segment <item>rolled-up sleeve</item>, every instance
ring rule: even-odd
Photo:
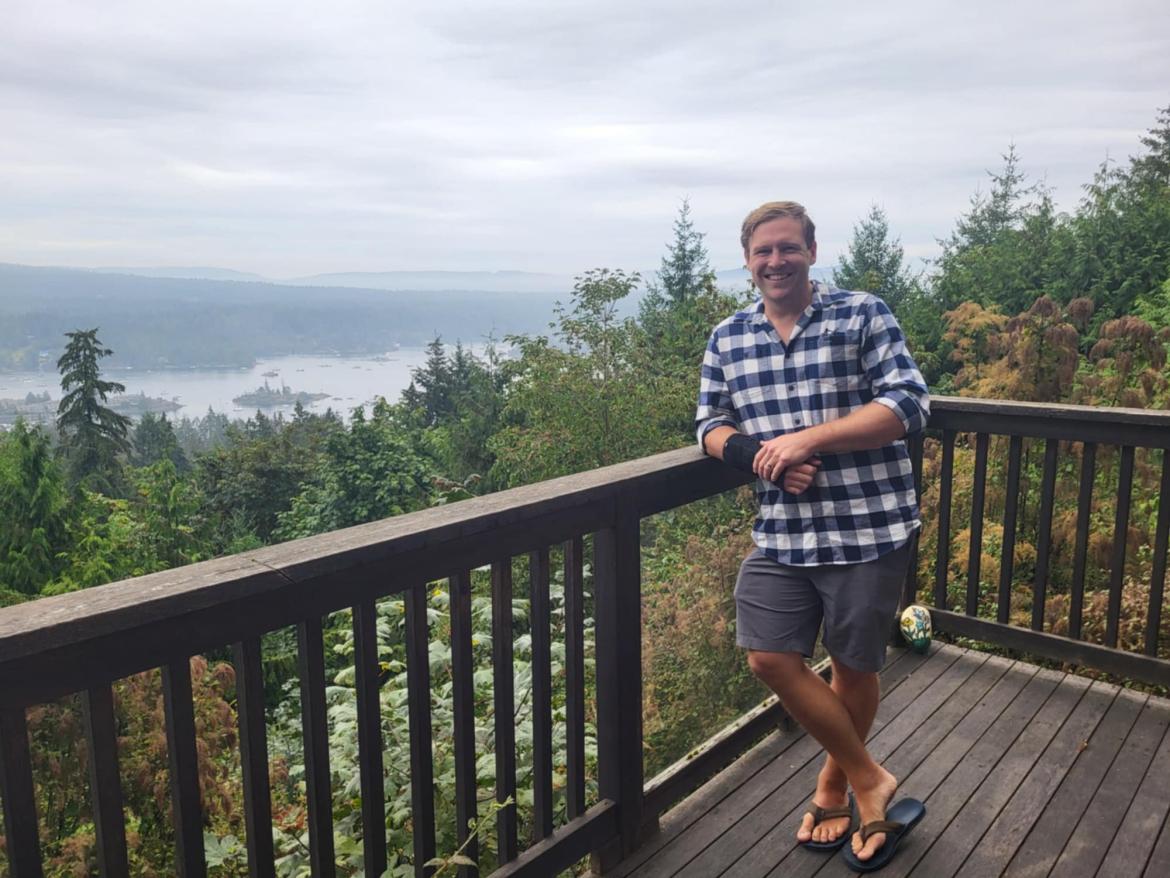
[[[861,351],[862,366],[869,379],[874,396],[873,401],[890,409],[900,418],[908,435],[924,430],[929,416],[929,391],[917,365],[907,348],[903,331],[887,305],[879,298],[873,297],[869,304],[866,328]]]
[[[705,352],[701,368],[697,410],[695,418],[696,434],[700,449],[705,452],[704,439],[708,432],[718,426],[738,427],[738,423],[734,415],[733,403],[725,380],[716,332],[712,334]]]

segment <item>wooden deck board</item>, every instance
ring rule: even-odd
[[[971,720],[976,720],[975,708],[995,690],[1012,661],[992,657],[981,666],[932,714],[884,761],[888,769],[903,781],[915,775],[928,757],[937,753],[942,741],[960,733],[959,728],[969,728]],[[787,816],[772,833],[752,848],[749,857],[767,865],[763,871],[741,870],[744,860],[736,864],[735,874],[770,874],[774,876],[811,876],[815,874],[833,874],[832,870],[825,872],[819,870],[832,865],[832,860],[821,853],[800,848],[793,836],[804,810],[803,806]],[[776,856],[784,856],[778,864]]]
[[[905,876],[1130,875],[1170,875],[1170,701],[1009,659],[943,645],[926,657],[894,652],[883,674],[883,699],[868,742],[871,753],[901,779],[900,794],[925,800],[928,816],[902,843],[896,861],[880,873],[893,878]],[[816,854],[795,844],[794,831],[810,799],[823,755],[816,743],[797,730],[775,733],[661,818],[661,830],[612,873],[636,878],[733,875],[739,878],[846,878],[852,874],[839,856]]]
[[[784,783],[770,796],[707,847],[684,868],[673,873],[686,878],[709,878],[730,873],[740,875],[740,867],[737,862],[744,850],[773,829],[781,818],[796,809],[806,807],[811,797],[824,754],[819,746],[809,737],[808,758],[799,771],[784,778]],[[986,659],[984,654],[963,652],[942,674],[894,715],[868,742],[869,749],[876,759],[883,760],[929,716],[945,702]],[[915,682],[913,677],[895,692],[893,696]]]
[[[917,863],[893,864],[897,871],[906,871],[918,878],[955,874],[1063,724],[1089,686],[1087,681],[1049,671],[1040,671],[1033,679],[1020,698],[1002,715],[940,790],[926,802],[931,819],[945,827]]]
[[[1087,808],[1050,874],[1054,878],[1090,878],[1095,875],[1114,838],[1120,830],[1125,816],[1149,768],[1152,757],[1163,739],[1170,720],[1170,714],[1147,702]],[[1163,787],[1163,796],[1170,792],[1170,787]]]
[[[1095,683],[1085,693],[1072,713],[1036,760],[1007,802],[959,868],[963,874],[981,878],[1000,875],[1024,840],[1075,760],[1081,746],[1092,734],[1118,692],[1116,687]]]
[[[1156,752],[1118,831],[1111,843],[1100,869],[1101,874],[1139,875],[1146,866],[1158,840],[1159,830],[1166,822],[1170,803],[1170,731],[1167,730]],[[1165,713],[1170,713],[1165,703],[1152,698],[1150,703]],[[1170,862],[1163,862],[1161,874],[1170,874]]]
[[[615,878],[624,878],[673,841],[720,802],[738,791],[741,786],[762,772],[767,765],[803,736],[803,731],[796,728],[791,730],[779,730],[771,734],[704,786],[687,797],[661,818],[658,832],[646,841],[610,873]],[[896,687],[927,661],[928,657],[905,650],[897,650],[891,657],[881,675],[883,698],[888,697]]]
[[[759,772],[736,790],[734,795],[723,798],[697,823],[673,838],[651,859],[631,874],[644,878],[675,875],[743,819],[746,813],[768,800],[791,776],[805,767],[820,751],[819,745],[802,734],[798,741],[765,769]],[[882,702],[874,727],[884,726],[957,660],[962,651],[945,647],[934,652],[927,661],[903,678]]]
[[[1042,699],[1046,689],[1043,680],[1038,686],[1031,686],[1037,670],[1033,667],[1012,662],[1001,658],[992,658],[987,664],[997,663],[1006,671],[977,703],[967,709],[962,719],[917,768],[907,773],[894,772],[901,780],[899,795],[917,798],[927,804],[927,817],[900,846],[898,859],[883,871],[887,874],[906,874],[948,825],[947,815],[958,803],[939,803],[951,789],[953,775],[980,758],[977,747],[986,740],[989,732],[1011,708],[1019,705],[1023,693]],[[816,873],[819,878],[850,874],[841,860],[827,865]],[[1008,725],[1009,731],[1021,722]]]
[[[1078,823],[1134,724],[1146,699],[1143,694],[1122,690],[1114,700],[1108,712],[1090,737],[1077,750],[1075,760],[1023,844],[1011,860],[1004,874],[1021,878],[1042,878],[1047,875],[1071,837]]]

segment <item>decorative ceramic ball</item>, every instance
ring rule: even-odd
[[[932,631],[931,618],[928,608],[915,604],[905,608],[900,617],[900,629],[903,636],[912,649],[920,653],[925,653],[930,644]]]

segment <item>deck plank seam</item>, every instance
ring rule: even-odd
[[[685,822],[663,827],[611,874],[616,878],[624,878],[634,873],[696,823],[733,795],[756,775],[769,771],[772,763],[806,736],[803,730],[798,729],[792,733],[778,729],[741,756],[740,760],[746,759],[765,745],[769,738],[777,734],[792,736],[786,745],[765,760],[761,766],[753,772],[745,774],[741,781],[730,787],[717,799],[712,799],[703,810],[684,818]],[[675,805],[664,816],[683,808],[690,802],[702,800],[705,787],[717,779],[717,775]],[[893,658],[883,670],[883,675],[889,674],[910,655],[917,659],[908,649],[902,648],[897,651]],[[887,697],[912,675],[913,669],[910,674],[893,675],[888,689],[884,692],[883,697]],[[914,669],[921,667],[943,649],[940,645],[929,654],[914,663]],[[661,844],[655,845],[655,839],[661,840]]]
[[[956,765],[945,774],[935,789],[943,785],[950,774],[961,762],[963,757],[976,745],[999,718],[1020,696],[1034,676],[1037,669],[1033,669],[1027,680],[1020,686],[1020,690],[1003,705],[996,714],[995,719],[988,723],[988,727],[974,739],[971,743],[956,760]],[[910,783],[918,769],[926,763],[942,745],[950,739],[951,735],[955,733],[967,717],[962,714],[954,724],[931,748],[929,752],[924,754],[915,766],[899,782],[900,787]],[[1007,663],[998,674],[975,699],[975,704],[979,703],[1002,681],[1007,678],[1008,674],[1019,665],[1026,664],[1017,660],[1007,659]],[[914,734],[913,730],[883,762],[883,764],[894,758],[899,750],[910,741],[910,737]],[[837,864],[832,860],[829,860],[813,873],[819,875],[827,870],[831,871],[835,869]],[[967,685],[972,677],[968,677],[962,685]],[[782,859],[777,866],[777,870],[783,863]],[[785,857],[792,856],[790,851]],[[946,702],[939,707],[945,706]]]
[[[1163,836],[1170,838],[1170,809],[1163,819],[1161,830],[1148,851],[1142,866],[1142,875],[1144,876],[1151,866],[1151,862]],[[1170,727],[1168,727],[1155,751],[1155,759],[1157,754],[1170,740]],[[1157,699],[1163,703],[1159,705],[1162,709],[1170,711],[1170,700],[1164,699]],[[1099,874],[1101,866],[1098,870]]]
[[[949,700],[975,676],[986,663],[989,656],[965,650],[944,672],[934,679],[931,683],[918,697],[925,698],[932,688],[939,684],[945,674],[950,672],[962,659],[978,656],[964,677],[955,683],[953,690],[948,694],[924,717],[901,737],[884,760],[891,758],[905,745],[918,729],[928,722],[939,710],[944,709]],[[784,825],[790,822],[794,814],[799,814],[807,806],[807,795],[793,807],[782,814],[771,826],[763,832],[752,846],[743,851],[729,864],[728,869],[732,869],[754,850],[766,839]],[[815,763],[823,756],[823,749],[818,749],[816,753],[808,762]],[[781,860],[789,855],[795,848],[795,843],[791,843]],[[900,710],[895,718],[903,714]],[[962,720],[958,717],[955,725]]]
[[[956,771],[962,767],[964,759],[984,741],[986,737],[994,732],[1004,716],[1020,702],[1031,684],[1037,680],[1040,668],[1018,660],[1013,663],[1011,670],[1026,668],[1031,672],[1019,690],[999,711],[995,717],[962,754],[957,758],[955,763],[926,797],[926,802],[945,787]],[[1019,729],[1001,747],[994,761],[988,768],[986,777],[973,788],[968,798],[973,798],[988,780],[1019,739],[1027,730],[1034,719],[1055,695],[1067,674],[1061,674],[1060,679],[1056,681],[1042,702],[1023,719]],[[946,822],[919,852],[907,870],[903,868],[903,874],[909,874],[928,855],[933,847],[959,818],[962,812],[961,807]]]
[[[772,797],[794,776],[808,767],[823,752],[813,740],[815,749],[797,765],[790,766],[782,779],[769,781],[769,790],[760,796],[757,802],[734,819],[725,829],[696,850],[684,861],[668,868],[674,869],[669,875],[675,875],[685,870],[723,837],[731,832],[758,807]],[[886,693],[887,699],[899,687],[914,676],[914,672],[935,664],[934,675],[927,688],[948,672],[958,660],[969,652],[965,648],[941,644],[925,661],[916,665],[913,672],[898,677],[895,684]],[[644,868],[652,870],[656,857],[683,837],[679,835],[674,838],[651,858],[642,862],[630,875],[638,876]],[[890,723],[886,722],[872,731],[870,739],[879,734]],[[767,768],[761,769],[760,774],[766,774],[769,768],[776,763],[774,759]],[[808,736],[802,733],[799,741],[813,741]],[[890,719],[896,719],[903,708]],[[714,812],[712,807],[704,816]],[[651,870],[650,875],[657,874]]]
[[[1050,738],[1037,758],[1033,766],[1021,780],[1012,795],[1007,798],[965,857],[956,874],[961,874],[972,857],[980,848],[984,840],[1019,794],[1020,790],[1028,786],[1037,768],[1043,761],[1060,734],[1076,714],[1076,711],[1093,690],[1091,685],[1084,689],[1076,702]],[[999,874],[1005,872],[1019,849],[1025,845],[1040,818],[1037,817],[1011,853]],[[1060,781],[1055,784],[1036,813],[1040,816],[1059,789],[1076,759],[1064,770]],[[1089,732],[1090,737],[1094,733],[1121,690],[1117,689],[1096,717]]]
[[[1117,752],[1110,759],[1109,765],[1094,785],[1092,795],[1088,796],[1079,812],[1075,814],[1075,822],[1072,829],[1054,857],[1047,874],[1051,873],[1056,867],[1064,850],[1075,833],[1078,826],[1108,775],[1109,771],[1141,715],[1141,711],[1148,699],[1148,695],[1143,694],[1132,718],[1124,728],[1124,732],[1120,734]],[[1092,748],[1092,739],[1097,733],[1101,726],[1101,722],[1117,705],[1119,700],[1132,691],[1119,687],[1108,710],[1103,713],[1101,719],[1095,727],[1092,735],[1085,739],[1088,743],[1088,747],[1080,748],[1072,761],[1068,766],[1050,801],[1058,796],[1068,782],[1070,776]],[[1043,811],[1033,826],[1028,833],[1028,837],[1043,818]],[[1010,869],[1012,864],[1019,853],[1018,848],[1005,870]],[[1028,844],[1027,836],[1020,848]]]

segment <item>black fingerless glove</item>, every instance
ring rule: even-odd
[[[759,440],[752,438],[741,433],[733,433],[723,445],[723,462],[742,472],[753,474],[753,461],[762,444]]]

